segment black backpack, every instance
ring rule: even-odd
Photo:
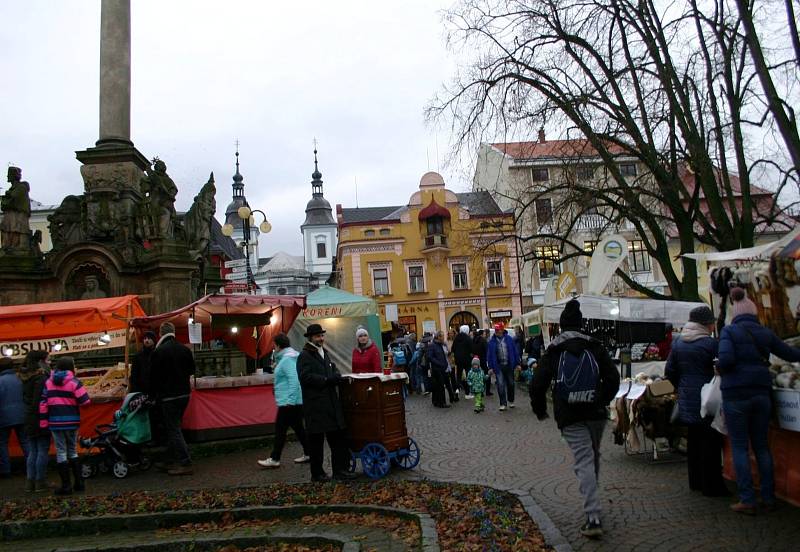
[[[574,355],[568,351],[562,351],[558,361],[558,366],[554,388],[554,393],[563,401],[572,405],[581,405],[596,404],[598,400],[599,374],[599,366],[595,357],[587,348],[578,355]]]

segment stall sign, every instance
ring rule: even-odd
[[[111,339],[109,343],[101,342],[100,338],[107,332],[98,332],[65,337],[39,340],[30,340],[0,343],[0,352],[11,351],[10,357],[16,359],[24,358],[28,352],[39,350],[49,351],[51,355],[71,354],[91,350],[112,348],[125,346],[126,332],[125,328],[108,332]]]
[[[774,389],[773,392],[778,418],[779,426],[783,429],[800,432],[800,391],[789,389]]]
[[[510,318],[512,315],[512,311],[508,310],[500,310],[498,311],[492,311],[488,314],[490,314],[490,318]]]

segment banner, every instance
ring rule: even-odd
[[[596,247],[592,255],[586,292],[588,294],[597,295],[601,295],[604,289],[617,269],[626,257],[628,253],[628,242],[624,237],[618,234],[614,234],[603,239]]]
[[[554,288],[556,301],[560,300],[569,296],[577,289],[577,279],[574,273],[569,271],[564,271],[559,277]]]
[[[40,350],[49,351],[51,355],[62,355],[98,349],[105,349],[125,346],[126,329],[120,329],[108,332],[111,339],[107,344],[99,340],[106,332],[98,332],[53,339],[8,342],[0,342],[0,355],[17,359],[23,359],[29,351]]]

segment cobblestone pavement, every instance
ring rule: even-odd
[[[480,483],[528,491],[575,550],[668,551],[701,550],[793,550],[800,541],[800,509],[787,505],[773,514],[751,518],[729,512],[728,505],[733,499],[708,499],[688,490],[685,463],[653,464],[640,457],[628,457],[622,448],[611,443],[610,428],[604,436],[601,483],[606,535],[601,541],[586,540],[577,532],[582,521],[581,502],[569,452],[552,420],[537,422],[524,397],[518,397],[518,408],[498,413],[496,399],[489,397],[486,413],[474,414],[470,403],[463,400],[450,409],[433,409],[427,397],[411,396],[408,403],[407,420],[410,434],[418,443],[422,452],[421,465],[409,472],[393,472],[392,477],[426,477],[438,480]],[[87,493],[104,494],[115,491],[145,489],[162,490],[169,489],[257,485],[278,481],[305,481],[309,478],[307,465],[293,465],[291,458],[301,455],[299,444],[290,442],[284,451],[281,468],[274,470],[259,469],[254,460],[267,456],[268,451],[247,451],[197,460],[195,475],[183,477],[167,477],[155,471],[134,473],[123,481],[104,474],[88,481]],[[0,497],[23,497],[21,477],[0,481]]]

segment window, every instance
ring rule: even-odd
[[[408,266],[409,288],[410,292],[425,292],[424,279],[424,268],[421,266]]]
[[[375,231],[373,230],[365,230],[364,232],[364,236],[368,238],[376,237],[375,236]]]
[[[502,261],[488,261],[487,264],[487,269],[488,283],[489,287],[503,287]]]
[[[373,269],[373,289],[375,295],[389,295],[389,288],[388,269],[383,268],[381,269]]]
[[[651,268],[650,258],[642,240],[633,240],[629,242],[629,265],[632,272],[649,272]]]
[[[533,182],[543,182],[549,180],[549,173],[547,168],[531,168],[531,178]]]
[[[468,289],[467,272],[467,268],[465,263],[456,263],[451,266],[453,281],[453,289]]]
[[[589,257],[584,257],[585,265],[588,269],[591,263],[591,256],[593,253],[599,242],[598,240],[585,240],[583,248],[584,252],[590,255]]]
[[[621,171],[622,176],[627,177],[636,177],[637,173],[636,163],[624,163],[619,165],[620,173]]]
[[[439,235],[444,234],[443,227],[443,221],[442,217],[437,216],[427,219],[426,223],[427,231],[427,235]]]
[[[540,279],[547,279],[558,275],[559,271],[558,265],[556,261],[559,257],[559,251],[557,246],[553,245],[547,245],[543,246],[537,246],[535,249],[535,256],[538,260],[539,272]]]
[[[317,254],[317,258],[321,259],[326,257],[326,245],[323,241],[322,243],[318,243],[316,244]]]
[[[382,236],[389,236],[390,234],[390,229],[384,228],[379,230],[379,235]]]
[[[552,221],[553,215],[551,199],[547,198],[535,200],[535,206],[537,222],[540,225],[548,224]]]
[[[594,167],[588,166],[581,166],[576,169],[576,174],[578,181],[586,181],[594,179]]]

